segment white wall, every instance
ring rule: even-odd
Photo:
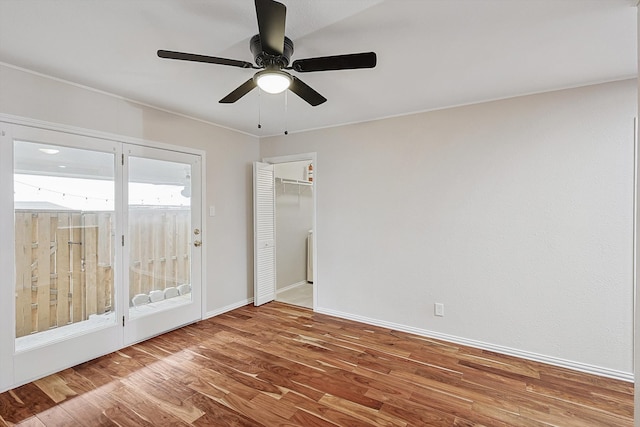
[[[480,344],[531,357],[630,379],[633,368],[633,294],[632,271],[633,227],[633,120],[637,109],[635,80],[573,89],[267,139],[261,141],[262,158],[304,152],[317,152],[315,171],[317,197],[318,293],[317,308],[324,312],[398,326],[425,333]],[[434,317],[433,303],[445,304],[445,317]]]
[[[210,314],[247,301],[253,296],[252,192],[251,163],[259,158],[259,142],[256,138],[209,124],[168,113],[105,94],[5,66],[0,65],[0,113],[18,116],[130,137],[199,149],[206,153],[206,191],[204,206],[215,205],[216,217],[205,217],[207,234],[204,241],[207,255],[206,263],[208,272],[206,287],[206,311]]]

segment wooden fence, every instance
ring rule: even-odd
[[[130,268],[129,287],[129,301],[135,294],[147,294],[152,290],[162,290],[184,283],[190,283],[190,211],[185,209],[152,209],[143,208],[129,210],[129,238],[130,242],[129,251]]]
[[[86,320],[92,315],[108,313],[114,308],[114,274],[115,244],[120,242],[115,237],[115,217],[111,212],[45,211],[15,210],[16,292],[16,337]],[[131,211],[129,219],[130,241],[130,277],[129,302],[134,295],[189,282],[190,227],[188,210],[148,209]]]

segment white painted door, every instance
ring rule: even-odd
[[[83,134],[0,122],[0,229],[2,234],[0,266],[7,279],[0,284],[0,335],[0,390],[7,389],[119,349],[126,345],[201,319],[202,297],[201,157],[195,154],[151,148]]]
[[[3,357],[6,363],[0,364],[4,385],[20,384],[112,351],[122,346],[122,325],[118,320],[124,311],[117,297],[122,249],[116,237],[122,233],[122,198],[118,189],[121,184],[121,143],[105,139],[18,125],[0,124],[3,136],[1,151],[3,160],[3,188],[11,178],[13,191],[8,208],[13,210],[13,230],[8,230],[7,236],[13,236],[13,246],[6,255],[15,265],[3,272],[10,278],[1,285],[2,298],[13,302],[10,311],[0,313],[4,327],[10,335],[2,335],[2,348],[10,352],[11,358]],[[3,206],[2,215],[9,214]]]
[[[125,147],[124,166],[127,185],[123,188],[128,200],[124,241],[125,260],[124,297],[123,306],[127,308],[124,320],[124,345],[140,341],[174,328],[199,320],[202,316],[201,294],[202,244],[200,172],[201,160],[198,155],[139,146],[129,146]]]
[[[254,305],[258,306],[274,300],[276,293],[276,267],[275,222],[275,190],[274,165],[254,161]]]

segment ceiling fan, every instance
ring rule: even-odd
[[[290,66],[290,59],[294,49],[293,42],[285,35],[286,5],[272,0],[255,0],[255,4],[259,33],[250,39],[250,49],[254,57],[255,65],[245,61],[174,51],[158,50],[157,55],[162,58],[208,63],[261,70],[218,102],[223,103],[234,103],[257,86],[268,93],[279,93],[289,89],[312,106],[320,105],[326,101],[324,97],[301,80],[284,70],[292,70],[300,73],[322,71],[368,68],[376,67],[377,58],[374,52],[318,57],[295,60]]]

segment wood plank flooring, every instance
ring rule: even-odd
[[[303,308],[273,302],[258,308],[249,306],[191,325],[0,394],[0,425],[51,426],[480,426],[633,426],[633,384],[580,373],[400,332],[320,315]]]

